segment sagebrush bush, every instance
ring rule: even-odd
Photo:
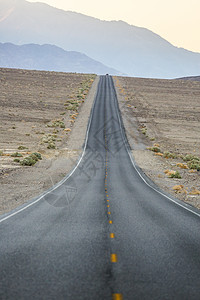
[[[189,161],[187,164],[190,169],[197,169],[195,170],[200,171],[200,161],[196,160],[191,160],[193,161]]]
[[[64,122],[60,120],[57,120],[52,123],[53,124],[48,124],[47,127],[49,127],[54,128],[52,127],[57,128],[55,127],[65,128],[65,126]]]
[[[177,170],[176,172],[169,175],[169,178],[176,178],[181,179],[182,178],[179,172]]]
[[[47,147],[49,149],[55,149],[56,147],[55,143],[51,142],[53,143],[49,143]]]
[[[40,153],[35,152],[35,153],[30,154],[30,155],[29,158],[30,156],[33,160],[37,161],[42,159],[42,157]]]
[[[22,157],[24,156],[20,153],[16,152],[12,154],[11,153],[11,157]]]
[[[24,150],[28,148],[24,146],[20,146],[19,145],[18,150]]]
[[[189,154],[184,157],[181,158],[185,161],[192,161],[193,160],[200,161],[200,158],[191,154]]]
[[[29,156],[25,158],[21,161],[20,162],[21,165],[26,166],[33,166],[37,161],[42,159],[42,157],[40,153],[35,152],[29,155]]]
[[[184,157],[183,155],[182,158],[186,163],[187,161],[187,166],[191,169],[197,169],[195,170],[200,171],[200,158],[191,154],[189,154]]]
[[[165,158],[170,158],[174,159],[177,158],[177,155],[173,153],[166,151],[165,151],[163,155]]]
[[[154,152],[159,153],[157,152],[161,153],[161,151],[159,147],[155,146],[148,148],[150,150]]]
[[[30,166],[34,165],[37,161],[30,157],[27,157],[25,158],[21,161],[20,162],[21,165],[26,166]]]
[[[141,130],[142,134],[146,135],[147,133],[147,129],[146,128],[142,128]]]
[[[20,161],[21,160],[17,158],[13,160],[15,161],[13,162],[15,162],[19,163]]]

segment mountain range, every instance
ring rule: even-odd
[[[190,76],[192,77],[187,77],[179,78],[179,80],[183,80],[194,81],[200,81],[200,76]]]
[[[34,43],[35,44],[48,44],[55,45],[69,51],[75,51],[80,52],[105,65],[131,76],[157,78],[173,78],[200,75],[200,53],[196,53],[180,48],[174,46],[158,35],[147,29],[134,26],[121,21],[104,21],[78,13],[58,9],[43,3],[33,3],[23,0],[0,0],[0,42],[10,42],[18,45]]]
[[[65,72],[88,73],[103,74],[107,73],[115,75],[120,75],[121,73],[98,62],[81,53],[73,51],[66,51],[56,46],[45,44],[47,45],[28,44],[19,46],[11,43],[0,43],[0,67],[11,68],[52,71]]]

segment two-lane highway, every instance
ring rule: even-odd
[[[141,299],[200,299],[200,235],[199,231],[200,219],[198,212],[166,196],[155,187],[141,172],[135,165],[130,153],[119,111],[116,94],[112,78],[108,76],[101,76],[94,104],[88,126],[83,154],[73,172],[64,179],[62,183],[25,206],[0,218],[0,299],[70,299],[74,300]]]

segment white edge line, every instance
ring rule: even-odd
[[[99,84],[99,80],[98,78],[98,83],[96,93],[94,97],[95,101],[93,103],[92,109],[91,111],[89,123],[86,133],[86,135],[84,147],[82,154],[77,164],[68,176],[54,187],[54,188],[49,191],[45,193],[40,197],[34,201],[22,208],[0,220],[0,224],[1,223],[19,213],[32,206],[38,202],[47,195],[52,192],[59,187],[71,177],[78,167],[82,160],[85,154],[86,149],[87,145],[89,132],[91,125],[92,118],[94,107],[96,102],[98,89]]]
[[[148,183],[142,175],[137,168],[132,156],[132,153],[130,151],[127,146],[127,142],[124,136],[124,133],[122,128],[122,124],[119,116],[119,112],[117,108],[117,114],[120,125],[120,129],[121,129],[122,136],[126,149],[131,161],[133,166],[137,172],[138,174],[147,186],[148,186],[155,191],[169,200],[179,206],[190,212],[199,217],[200,217],[200,214],[199,214],[191,209],[188,208],[180,203],[179,203],[166,195],[165,194],[158,190]],[[118,100],[117,95],[115,90],[116,98],[117,102]]]

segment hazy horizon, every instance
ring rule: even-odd
[[[146,28],[161,36],[175,46],[185,48],[185,49],[200,53],[200,40],[199,36],[200,20],[199,16],[200,6],[200,0],[191,0],[190,2],[186,0],[169,0],[165,2],[158,0],[124,0],[122,4],[113,0],[103,0],[100,2],[96,2],[89,0],[84,1],[80,0],[67,1],[65,0],[27,0],[30,2],[42,2],[61,9],[73,11],[104,20],[121,20],[133,25]]]

